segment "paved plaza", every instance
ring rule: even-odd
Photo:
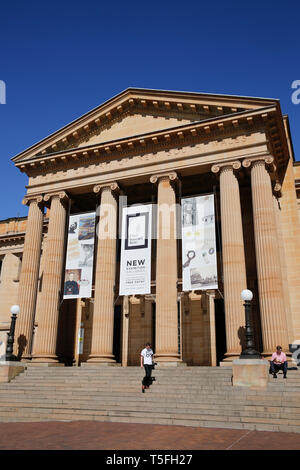
[[[245,430],[222,429],[156,425],[101,422],[73,421],[75,422],[35,422],[0,423],[0,450],[155,450],[300,450],[300,434],[294,433],[281,433]],[[146,435],[146,440],[142,437]]]

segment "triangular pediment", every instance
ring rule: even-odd
[[[175,128],[193,122],[191,118],[189,119],[185,116],[162,116],[148,111],[142,114],[138,113],[138,112],[118,117],[112,122],[107,123],[100,129],[96,129],[88,135],[82,138],[78,143],[78,148],[90,145],[94,145],[133,137],[163,130]]]
[[[173,129],[192,123],[253,110],[273,105],[276,100],[257,98],[238,97],[222,95],[210,95],[197,93],[136,89],[132,88],[125,91],[89,112],[31,147],[12,159],[16,164],[67,150],[140,136],[147,135],[163,130]]]

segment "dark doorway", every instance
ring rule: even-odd
[[[64,363],[67,366],[72,366],[74,363],[74,353],[76,344],[76,299],[68,299],[63,301],[61,305],[59,314],[58,327],[57,348],[56,353],[58,357],[60,362]]]
[[[215,299],[215,317],[216,339],[216,346],[217,362],[217,366],[223,360],[226,352],[226,333],[225,320],[224,299]]]
[[[114,309],[114,323],[113,344],[113,352],[116,362],[119,363],[120,361],[120,352],[121,332],[121,306],[115,306]]]

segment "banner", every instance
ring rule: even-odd
[[[200,196],[181,199],[182,213],[182,263],[183,291],[197,290],[218,289],[215,229],[214,194],[209,195]]]
[[[95,233],[95,212],[72,215],[69,219],[68,236],[64,288],[64,299],[85,298],[90,298],[92,293],[92,285],[93,265]]]
[[[147,294],[151,292],[151,241],[152,219],[152,204],[143,205],[123,208],[122,217],[122,231],[121,252],[120,275],[120,282],[119,295]]]

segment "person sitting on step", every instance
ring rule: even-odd
[[[283,370],[283,378],[286,378],[287,372],[287,367],[288,365],[286,355],[283,351],[282,353],[282,349],[281,345],[276,347],[276,352],[274,352],[272,356],[272,360],[270,362],[271,371],[273,375],[273,378],[277,378],[277,374],[278,370]]]

